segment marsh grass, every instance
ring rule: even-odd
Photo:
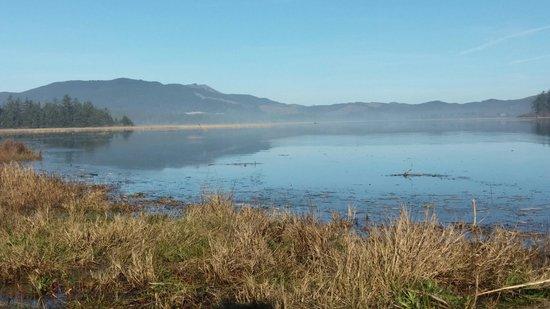
[[[27,146],[23,143],[11,140],[4,140],[0,145],[0,163],[15,161],[26,161],[41,160],[42,158],[41,153],[34,151]]]
[[[470,307],[522,300],[537,301],[548,297],[548,287],[540,286],[527,290],[516,290],[476,297],[481,292],[550,277],[548,247],[537,243],[527,246],[521,233],[497,228],[490,231],[472,233],[457,228],[441,226],[432,215],[422,222],[413,222],[405,211],[395,222],[370,227],[367,234],[358,234],[348,219],[336,217],[331,222],[321,222],[311,216],[300,217],[286,213],[235,206],[230,199],[214,195],[199,205],[188,206],[182,216],[177,218],[136,212],[109,202],[104,188],[65,182],[55,177],[39,174],[15,164],[0,166],[0,288],[0,293],[36,298],[62,294],[70,306],[86,305],[91,306],[230,307],[236,304],[294,308],[319,308],[395,307],[408,308],[439,307]]]

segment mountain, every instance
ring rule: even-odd
[[[500,100],[492,99],[479,102],[460,104],[435,101],[418,104],[390,103],[373,103],[357,102],[328,105],[305,106],[278,102],[245,94],[228,94],[222,93],[206,85],[194,84],[169,84],[124,78],[111,80],[57,82],[18,93],[0,92],[0,102],[4,102],[10,96],[42,101],[49,101],[62,98],[65,93],[82,101],[89,100],[97,106],[108,108],[115,116],[127,114],[137,123],[188,123],[209,122],[276,121],[357,120],[390,119],[464,118],[483,117],[513,117],[529,112],[531,102],[535,96],[514,100]]]
[[[115,115],[126,114],[139,123],[158,123],[185,122],[210,118],[217,121],[225,120],[229,121],[261,114],[264,106],[272,106],[273,110],[287,105],[266,99],[255,97],[250,95],[226,94],[219,92],[205,85],[192,84],[188,85],[174,84],[168,84],[123,78],[105,81],[74,81],[58,82],[19,93],[0,93],[0,102],[4,101],[9,95],[41,101],[60,99],[66,94],[81,100],[90,100],[95,106],[108,108]]]
[[[455,103],[448,103],[440,101],[434,101],[418,104],[390,103],[369,103],[359,102],[338,104],[322,106],[314,106],[310,108],[310,114],[315,115],[317,119],[343,118],[348,120],[375,119],[392,119],[396,120],[417,119],[436,119],[459,118],[473,118],[516,117],[524,114],[530,111],[530,106],[535,97],[535,96],[512,100],[504,100],[490,99],[485,101],[465,103],[461,104]]]

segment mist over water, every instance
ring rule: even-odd
[[[407,207],[417,216],[422,216],[426,209],[434,209],[443,222],[471,221],[471,199],[476,198],[479,206],[478,220],[483,224],[500,223],[528,230],[543,230],[548,227],[550,215],[550,163],[550,122],[541,122],[489,120],[330,123],[309,124],[253,129],[222,129],[155,132],[58,134],[16,137],[43,151],[44,160],[34,164],[35,168],[90,182],[111,184],[126,194],[141,192],[151,197],[171,197],[189,202],[198,201],[204,192],[221,192],[232,194],[236,201],[264,207],[286,208],[299,213],[312,212],[329,219],[331,212],[346,213],[349,206],[356,210],[358,220],[380,221],[394,217],[402,207]],[[416,177],[390,176],[407,172],[425,175]]]

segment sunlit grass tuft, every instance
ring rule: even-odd
[[[4,140],[0,145],[0,163],[15,161],[26,161],[41,160],[42,158],[41,153],[34,151],[27,146],[23,143],[11,140]]]

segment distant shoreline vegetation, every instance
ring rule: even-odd
[[[90,101],[80,102],[78,99],[65,95],[61,101],[47,102],[43,103],[27,99],[23,100],[22,99],[9,97],[4,104],[0,106],[0,128],[56,128],[79,127],[118,126],[134,126],[132,120],[126,116],[119,119],[113,117],[107,109],[102,109],[95,107]]]
[[[524,117],[550,117],[550,91],[546,92],[543,92],[536,97],[532,102],[531,104],[531,108],[532,112],[521,116]]]

